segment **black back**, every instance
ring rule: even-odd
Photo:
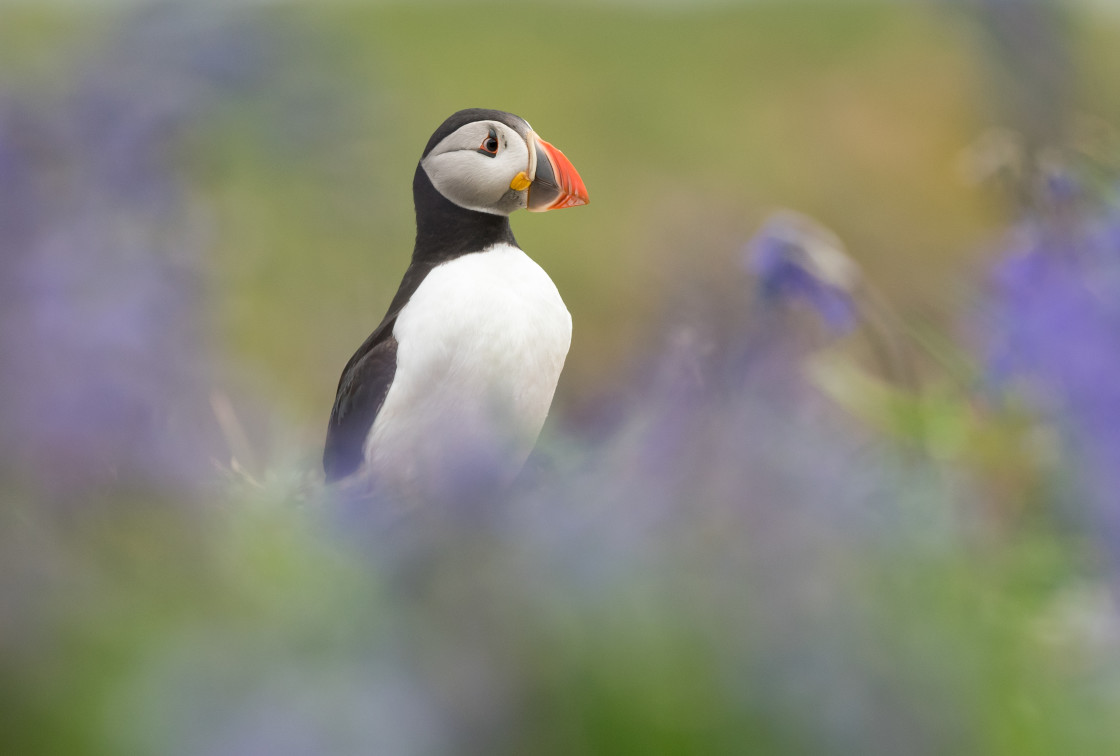
[[[323,461],[327,482],[334,481],[356,472],[364,461],[363,447],[367,436],[384,402],[395,375],[397,344],[393,331],[397,317],[430,271],[437,266],[463,255],[481,251],[497,243],[516,245],[507,217],[465,209],[454,204],[435,189],[423,168],[418,164],[414,177],[413,186],[417,231],[412,260],[383,320],[349,360],[342,372],[328,426]],[[445,137],[465,124],[478,120],[498,120],[520,131],[528,128],[522,119],[502,111],[471,109],[457,112],[445,121],[430,138],[421,160]]]

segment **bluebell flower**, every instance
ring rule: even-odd
[[[1086,516],[1102,533],[1120,570],[1120,406],[1120,294],[1120,217],[1113,213],[1090,218],[1054,218],[1025,223],[1015,230],[993,272],[990,298],[986,311],[990,374],[998,387],[1019,389],[1062,434],[1065,463],[1074,474],[1079,497],[1087,503]]]
[[[769,218],[747,247],[746,266],[757,277],[761,293],[767,302],[778,304],[799,304],[812,309],[834,333],[843,334],[853,330],[858,322],[855,292],[859,279],[859,272],[854,262],[846,255],[838,238],[832,233],[807,217],[786,211]]]
[[[262,87],[275,72],[276,50],[267,44],[267,28],[213,10],[199,13],[171,5],[124,18],[110,45],[76,62],[71,85],[39,98],[9,94],[0,97],[0,289],[4,319],[0,336],[0,419],[0,448],[23,476],[69,496],[90,485],[133,479],[161,485],[194,486],[212,476],[212,459],[228,457],[208,405],[211,357],[203,345],[206,250],[210,242],[205,213],[179,164],[184,142],[216,109],[249,90]]]

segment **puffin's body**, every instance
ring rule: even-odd
[[[501,478],[513,477],[530,452],[543,426],[570,343],[572,320],[552,280],[516,245],[507,216],[516,209],[544,210],[584,204],[588,197],[577,172],[560,152],[539,138],[522,118],[500,111],[475,109],[456,112],[432,135],[417,168],[413,187],[418,232],[412,260],[382,322],[353,355],[342,373],[328,427],[323,463],[328,482],[362,471],[381,483],[407,487],[422,485],[425,477],[444,473],[467,456],[490,467]]]

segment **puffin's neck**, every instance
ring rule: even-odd
[[[437,264],[468,253],[476,252],[498,243],[517,244],[511,230],[508,217],[465,209],[453,203],[437,191],[423,168],[418,165],[414,179],[413,188],[417,230],[412,262]]]

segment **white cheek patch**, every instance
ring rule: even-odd
[[[469,209],[485,211],[487,207],[496,203],[508,188],[496,181],[492,171],[487,171],[488,164],[496,160],[472,151],[461,150],[427,157],[422,163],[423,167],[436,189],[447,198],[459,205]]]
[[[503,209],[498,205],[510,190],[510,183],[518,173],[527,170],[528,154],[520,137],[508,130],[503,129],[505,138],[498,154],[491,156],[480,153],[477,149],[466,147],[455,148],[450,145],[448,151],[439,151],[446,145],[442,143],[420,163],[436,189],[455,204],[468,209],[495,214],[508,214],[509,208]],[[445,142],[458,135],[453,134]]]

